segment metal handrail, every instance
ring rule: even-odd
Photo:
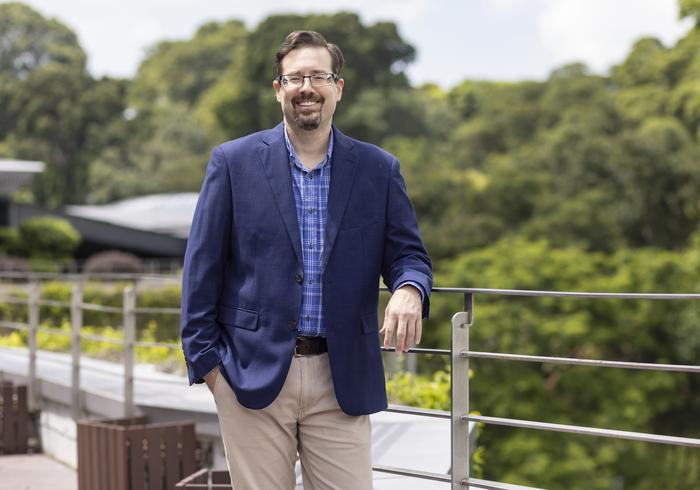
[[[92,311],[96,311],[110,313],[114,313],[119,314],[123,313],[123,307],[118,307],[89,303],[81,302],[80,305],[81,309]]]
[[[562,424],[469,414],[469,359],[561,364],[605,368],[700,373],[700,366],[603,360],[473,351],[469,350],[469,334],[474,318],[474,295],[595,299],[678,300],[700,300],[700,294],[584,292],[436,287],[431,292],[464,295],[464,311],[456,314],[452,322],[452,349],[413,348],[407,352],[413,354],[451,356],[452,396],[452,408],[451,412],[395,405],[390,405],[386,411],[408,415],[423,416],[452,420],[452,475],[446,475],[385,466],[374,466],[373,470],[432,480],[451,482],[452,488],[505,489],[523,489],[519,486],[469,478],[469,463],[468,426],[469,422],[578,434],[700,448],[700,439]],[[160,307],[147,308],[135,306],[135,289],[125,290],[124,307],[114,307],[82,302],[82,285],[87,277],[74,274],[58,275],[76,281],[71,303],[39,299],[37,281],[44,277],[55,279],[56,274],[48,275],[22,275],[34,282],[28,298],[0,297],[8,302],[29,304],[31,321],[27,324],[0,321],[0,326],[29,331],[30,346],[36,331],[73,337],[73,377],[74,391],[78,384],[79,339],[85,339],[124,345],[125,353],[124,367],[125,415],[133,412],[133,351],[135,347],[161,347],[180,350],[179,343],[141,341],[135,340],[135,314],[180,314],[180,308]],[[81,332],[83,310],[120,314],[124,316],[124,340]],[[70,307],[73,325],[72,332],[38,326],[38,305]],[[180,279],[172,276],[121,275],[107,274],[102,278],[131,280],[150,279]],[[74,412],[79,411],[80,395],[73,392]],[[30,352],[30,373],[34,371],[31,365],[35,360]],[[390,352],[396,349],[381,347],[382,351]],[[151,381],[170,382],[152,377]],[[100,370],[109,374],[114,372]]]
[[[700,365],[685,365],[615,361],[559,357],[539,356],[501,353],[472,351],[462,351],[459,355],[463,357],[500,360],[507,360],[527,362],[546,363],[569,365],[579,365],[595,367],[627,369],[655,371],[668,371],[690,373],[700,373]]]
[[[0,320],[0,327],[5,328],[17,330],[22,330],[24,331],[29,330],[29,325],[24,323],[18,322],[14,322],[2,320]]]
[[[42,306],[63,307],[68,308],[71,306],[70,302],[66,301],[55,300],[43,299],[45,300],[40,300],[39,299],[38,304]],[[24,302],[28,301],[25,298]]]
[[[650,434],[646,433],[589,427],[566,424],[561,424],[505,418],[476,415],[461,415],[461,420],[465,422],[469,421],[486,423],[488,424],[549,431],[572,433],[582,435],[590,435],[603,437],[664,444],[680,446],[684,446],[700,448],[700,439],[674,436]]]
[[[434,287],[431,292],[448,293],[479,294],[505,296],[536,297],[565,297],[597,299],[637,299],[660,300],[700,300],[700,294],[696,293],[626,293],[604,292],[581,292],[559,291],[535,290],[494,289],[486,288],[469,288],[447,287]]]

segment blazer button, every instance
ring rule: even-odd
[[[288,329],[291,331],[295,331],[297,328],[297,322],[295,321],[290,321],[288,325]]]
[[[302,274],[297,274],[296,273],[295,280],[298,284],[302,284],[303,282],[303,278]]]

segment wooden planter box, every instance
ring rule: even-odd
[[[78,490],[173,490],[176,483],[196,470],[195,453],[195,439],[194,422],[159,423],[147,424],[144,417],[139,418],[87,421],[80,421],[77,426],[78,448]]]
[[[202,469],[187,477],[175,485],[175,489],[223,490],[232,490],[229,472],[226,470],[216,470]]]
[[[29,422],[29,416],[27,402],[27,386],[15,386],[10,382],[2,382],[0,385],[0,454],[22,454],[28,452]]]

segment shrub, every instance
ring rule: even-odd
[[[0,227],[0,255],[15,255],[19,253],[20,246],[20,239],[18,230],[7,227]]]
[[[80,234],[67,220],[50,216],[39,216],[23,221],[19,227],[19,235],[23,256],[39,259],[64,259],[70,257],[81,240]]]
[[[100,252],[90,256],[84,264],[82,270],[85,273],[139,273],[143,272],[143,263],[141,259],[133,254],[116,250],[111,250]]]

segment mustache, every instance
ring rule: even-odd
[[[319,102],[323,103],[326,99],[317,94],[300,94],[292,98],[292,103],[296,104],[303,102]]]

